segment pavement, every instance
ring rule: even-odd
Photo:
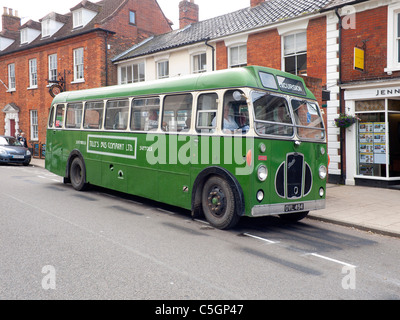
[[[400,189],[393,189],[358,186],[349,186],[343,185],[327,184],[327,201],[325,209],[310,212],[308,218],[315,219],[323,221],[355,228],[371,232],[400,238]],[[31,165],[44,168],[44,159],[40,159],[32,158]]]

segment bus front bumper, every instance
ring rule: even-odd
[[[285,214],[299,212],[310,211],[324,209],[326,206],[326,202],[326,199],[316,200],[291,203],[285,203],[262,205],[257,205],[252,208],[251,216],[255,217],[272,215]]]

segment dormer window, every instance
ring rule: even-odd
[[[50,37],[52,36],[60,30],[68,20],[68,16],[65,16],[52,12],[40,20],[41,24],[42,38]]]
[[[20,32],[21,40],[21,44],[24,44],[28,42],[28,30],[26,27],[24,30],[23,28]]]
[[[7,38],[0,36],[0,51],[2,51],[9,47],[12,43],[13,45],[14,40],[12,39]]]
[[[41,31],[41,26],[39,22],[36,22],[32,20],[29,20],[25,25],[21,27],[20,32],[20,44],[22,45],[31,43],[33,41],[40,35]]]
[[[42,38],[50,36],[51,20],[49,19],[47,19],[42,21]]]
[[[83,27],[82,13],[82,9],[81,9],[73,12],[73,28]]]
[[[73,29],[81,28],[86,26],[97,14],[97,12],[95,12],[86,8],[82,7],[81,8],[74,10],[72,10],[73,24]]]

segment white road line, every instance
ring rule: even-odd
[[[270,240],[257,236],[247,233],[244,233],[243,235],[256,239],[272,244],[275,244],[280,243],[275,241]]]
[[[346,266],[354,268],[356,268],[356,266],[347,263],[342,261],[331,258],[321,255],[320,255],[316,253],[311,253],[306,255],[311,255],[322,259],[330,261],[336,263]]]

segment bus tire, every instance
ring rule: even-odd
[[[73,160],[70,167],[70,180],[72,185],[75,190],[79,191],[83,191],[87,188],[86,179],[86,171],[85,166],[83,160],[79,157],[77,157],[73,159]]]
[[[227,182],[227,181],[219,176],[211,176],[205,183],[202,192],[202,206],[204,214],[208,222],[214,227],[221,229],[228,229],[234,227],[241,217],[236,212],[236,202],[232,188]]]
[[[296,222],[301,220],[305,218],[308,215],[309,211],[304,211],[306,212],[298,212],[294,213],[284,214],[279,215],[279,217],[286,221],[292,222]]]

